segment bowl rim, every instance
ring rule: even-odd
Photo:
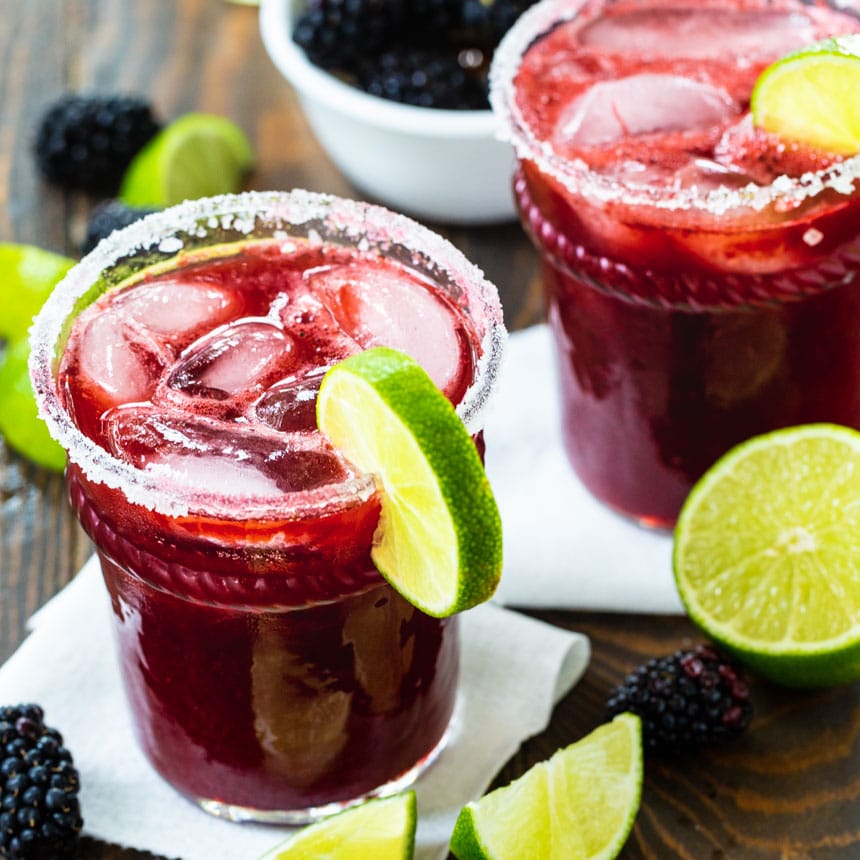
[[[318,102],[337,112],[365,125],[402,133],[441,140],[458,139],[501,138],[500,125],[492,110],[464,111],[419,107],[392,102],[363,92],[311,63],[292,38],[293,11],[299,0],[261,0],[259,21],[262,40],[273,63],[302,98]]]

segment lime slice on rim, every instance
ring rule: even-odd
[[[756,126],[785,138],[838,154],[848,155],[860,152],[860,37],[860,33],[827,39],[792,53],[769,66],[757,80],[751,98],[751,112]]]
[[[625,712],[577,742],[557,752],[548,760],[534,766],[517,780],[484,796],[461,810],[452,836],[451,851],[460,860],[609,860],[617,856],[629,834],[640,804],[643,773],[641,723],[637,716]]]
[[[236,192],[241,189],[242,179],[254,164],[253,150],[245,134],[235,123],[221,116],[192,112],[181,117],[163,129],[137,154],[127,169],[122,181],[119,198],[129,205],[136,207],[164,207],[180,203],[184,200]]]
[[[794,686],[823,686],[860,679],[860,432],[834,425],[819,424],[790,428],[763,435],[739,445],[717,462],[695,486],[682,509],[675,531],[674,568],[679,594],[693,622],[755,671],[779,683]]]
[[[481,461],[471,437],[453,407],[419,364],[403,353],[383,346],[354,355],[331,368],[324,377],[317,401],[317,426],[360,471],[375,475],[382,506],[371,557],[383,576],[408,600],[428,614],[441,617],[467,609],[489,598],[499,582],[502,557],[502,536],[500,516]]]
[[[371,800],[304,828],[262,856],[259,860],[323,860],[327,858],[343,860],[409,860],[413,857],[416,822],[416,799],[413,790],[390,797]]]

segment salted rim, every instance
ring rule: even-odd
[[[795,205],[828,189],[847,195],[854,193],[854,182],[860,175],[860,154],[820,171],[806,173],[797,179],[782,174],[766,187],[752,183],[742,188],[719,188],[702,194],[694,187],[668,195],[648,186],[627,186],[591,170],[583,160],[565,158],[556,153],[551,144],[538,138],[523,117],[515,99],[514,80],[524,54],[535,41],[554,27],[572,19],[588,4],[590,0],[541,0],[522,15],[504,37],[495,52],[489,75],[491,107],[499,119],[502,138],[512,143],[518,158],[534,161],[541,171],[557,180],[571,193],[592,198],[600,202],[611,202],[669,210],[696,210],[719,216],[730,210],[744,209],[760,211],[780,200],[790,201]]]
[[[395,245],[426,259],[465,291],[481,343],[475,379],[455,409],[472,435],[481,430],[483,410],[496,383],[506,337],[501,305],[496,287],[447,240],[413,220],[378,206],[298,189],[290,192],[249,192],[188,201],[146,217],[110,235],[66,274],[54,289],[33,322],[30,332],[29,370],[40,416],[45,420],[51,436],[67,451],[70,460],[80,467],[90,481],[123,491],[130,502],[169,516],[185,516],[191,511],[235,521],[237,507],[241,507],[241,518],[300,519],[332,511],[370,498],[375,490],[372,476],[359,476],[331,486],[274,497],[256,495],[219,497],[171,480],[165,470],[144,471],[113,456],[82,433],[59,403],[54,374],[65,326],[77,304],[106,269],[137,252],[155,251],[175,255],[184,249],[177,232],[203,239],[208,230],[225,229],[248,235],[262,227],[271,233],[257,238],[290,241],[289,227],[312,225],[306,238],[313,242],[345,240],[364,250]]]

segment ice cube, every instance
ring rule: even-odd
[[[665,58],[702,58],[767,56],[778,57],[815,40],[816,30],[810,18],[804,13],[775,9],[702,9],[691,3],[688,8],[674,8],[634,9],[622,14],[604,16],[581,30],[580,43],[607,52],[657,56]]]
[[[462,325],[449,307],[416,277],[386,267],[352,264],[316,271],[308,275],[309,286],[325,303],[341,327],[364,348],[385,345],[405,352],[422,365],[438,387],[446,392],[458,383],[464,364],[464,349],[465,337]]]
[[[268,426],[281,432],[304,432],[316,430],[316,398],[326,367],[298,378],[293,378],[281,381],[265,392],[255,406],[255,414],[259,420]]]
[[[246,399],[259,393],[274,381],[286,375],[292,364],[293,340],[288,334],[270,322],[255,318],[247,318],[216,329],[187,348],[175,365],[167,381],[169,387],[190,395],[217,400],[235,398]]]
[[[156,335],[158,339],[180,349],[197,337],[236,316],[241,312],[242,302],[236,293],[211,284],[162,280],[138,285],[119,296],[116,304],[128,318]]]
[[[642,73],[610,81],[599,82],[577,97],[560,112],[553,136],[554,142],[565,146],[582,147],[603,145],[643,133],[666,132],[704,128],[718,124],[736,115],[738,108],[726,91],[708,84],[669,74]]]
[[[95,387],[103,393],[99,398],[103,410],[123,402],[141,401],[149,399],[170,357],[141,332],[136,330],[114,306],[92,316],[86,324],[78,348],[80,359],[80,373],[89,382],[88,388]]]
[[[109,446],[114,454],[137,468],[167,472],[171,479],[200,491],[222,497],[262,496],[279,496],[342,481],[351,474],[342,459],[321,436],[286,437],[258,426],[238,425],[186,414],[176,410],[134,406],[126,406],[111,410],[104,420]]]

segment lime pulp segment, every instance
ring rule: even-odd
[[[790,54],[768,67],[758,79],[751,96],[751,111],[755,125],[782,137],[838,154],[849,155],[860,152],[860,40],[860,33],[828,39]]]
[[[502,558],[502,534],[499,513],[474,442],[454,409],[420,366],[402,352],[380,346],[353,356],[335,366],[325,375],[316,405],[319,428],[360,471],[376,476],[382,509],[372,551],[372,559],[385,578],[412,603],[433,616],[448,616],[488,599],[498,585]]]
[[[626,713],[599,727],[586,737],[533,767],[517,780],[465,806],[458,817],[450,848],[458,860],[612,860],[620,851],[628,836],[640,804],[643,773],[641,723],[637,716]]]
[[[416,800],[413,790],[395,796],[367,801],[301,830],[265,854],[259,860],[371,860],[409,860],[413,857],[416,825]]]
[[[860,676],[860,432],[833,425],[807,425],[758,436],[727,453],[695,486],[683,508],[675,531],[674,566],[678,590],[693,622],[760,673],[778,682],[802,686],[840,683]]]

